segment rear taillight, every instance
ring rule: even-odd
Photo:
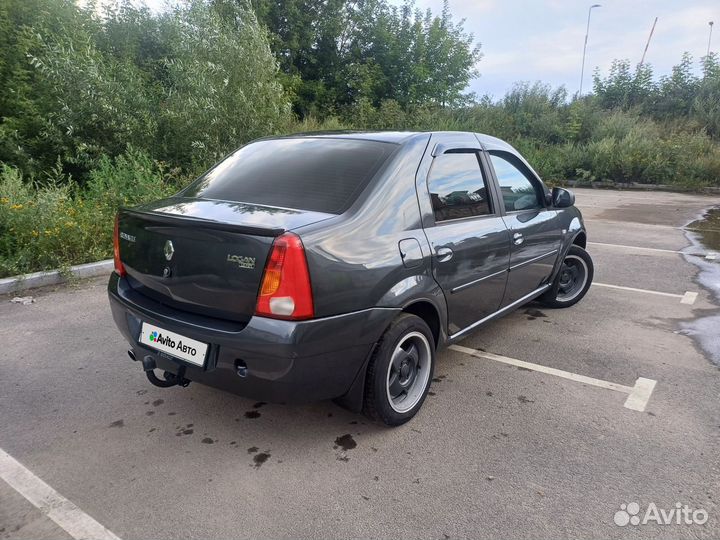
[[[313,318],[314,312],[311,284],[304,247],[299,237],[291,233],[286,233],[275,239],[271,252],[266,264],[257,300],[256,315],[275,318],[297,320]]]
[[[120,257],[119,232],[119,215],[116,215],[113,238],[114,244],[114,271],[121,277],[125,276],[126,272],[123,264]]]

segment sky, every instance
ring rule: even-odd
[[[514,0],[450,0],[451,12],[458,18],[464,18],[466,30],[473,33],[484,55],[477,67],[481,77],[471,82],[470,89],[480,95],[487,94],[500,98],[517,81],[542,81],[555,86],[564,85],[571,94],[579,90],[583,43],[586,29],[588,9],[594,2],[602,5],[592,10],[587,50],[583,94],[592,89],[592,73],[597,66],[606,75],[614,59],[629,59],[633,65],[639,62],[655,17],[658,21],[645,60],[652,65],[657,76],[669,73],[685,51],[690,52],[696,60],[706,54],[711,20],[716,22],[711,50],[717,52],[720,48],[720,0],[608,0],[584,1],[562,0],[528,1]],[[440,11],[443,0],[416,0],[419,7]]]
[[[720,0],[591,0],[449,0],[451,10],[456,20],[465,18],[465,28],[480,43],[483,56],[477,66],[480,76],[471,82],[469,90],[481,95],[488,94],[498,99],[518,81],[543,81],[555,87],[564,85],[570,94],[579,90],[583,45],[589,7],[596,2],[603,5],[592,10],[587,50],[583,94],[592,89],[592,75],[596,67],[606,75],[613,59],[629,59],[633,65],[639,62],[655,16],[658,20],[645,60],[653,66],[656,76],[667,74],[687,50],[697,60],[706,54],[711,20],[716,22],[711,50],[720,53]],[[418,7],[440,13],[443,0],[416,0]],[[165,0],[144,0],[151,9],[160,10]],[[402,0],[389,0],[399,5]]]

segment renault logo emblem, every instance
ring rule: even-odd
[[[170,261],[172,259],[174,252],[174,248],[173,244],[171,240],[167,240],[165,243],[164,248],[164,253],[166,260]]]

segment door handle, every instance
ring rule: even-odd
[[[453,250],[447,247],[441,247],[436,249],[436,257],[439,262],[446,262],[453,258]]]
[[[513,236],[513,241],[515,245],[520,245],[524,242],[524,238],[522,234],[520,233],[514,233]]]

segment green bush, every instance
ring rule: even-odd
[[[17,169],[4,165],[0,170],[0,277],[79,264],[111,257],[114,216],[120,206],[130,206],[169,195],[177,189],[179,180],[143,153],[131,150],[115,159],[101,158],[97,169],[92,170],[87,187],[83,189],[71,185],[57,170],[42,183],[25,181]]]
[[[54,178],[43,186],[25,183],[18,170],[4,165],[0,172],[0,276],[67,265],[71,261],[84,258],[103,258],[107,249],[96,251],[95,246],[87,245],[84,238],[89,220],[85,216],[86,210],[82,202],[74,200],[69,186],[58,182],[59,178]]]

